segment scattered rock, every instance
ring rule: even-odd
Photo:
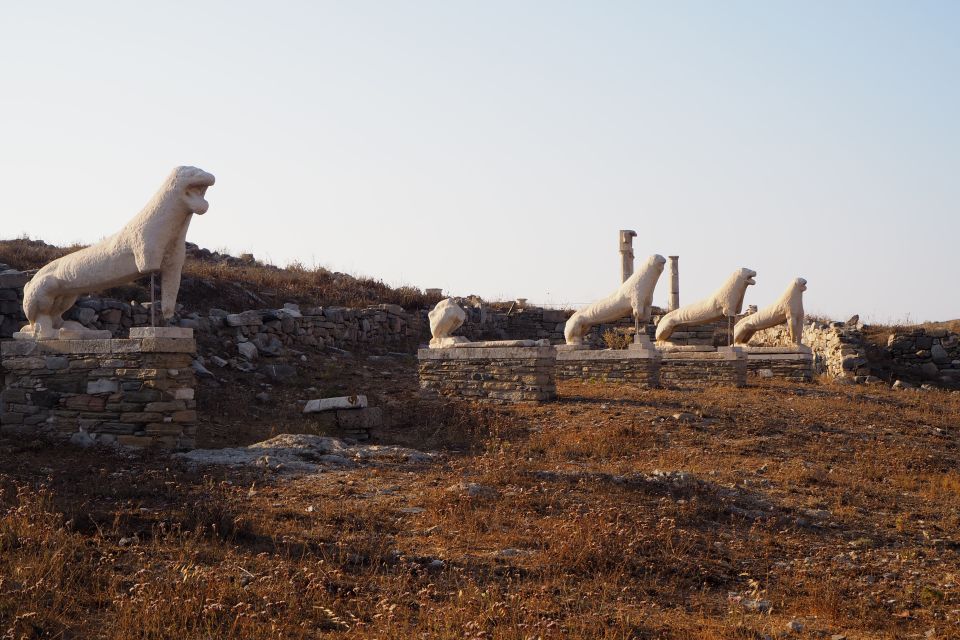
[[[239,354],[248,361],[252,361],[258,358],[259,352],[255,344],[248,342],[242,342],[237,345]]]
[[[194,359],[191,366],[194,372],[198,377],[211,378],[214,376],[203,364],[200,360]]]
[[[470,498],[490,498],[494,497],[498,494],[494,488],[476,483],[469,483],[461,482],[446,488],[446,493],[458,493],[466,496]]]
[[[349,444],[341,439],[305,434],[282,434],[268,440],[245,447],[217,449],[198,449],[174,455],[197,465],[257,466],[273,471],[291,473],[312,473],[321,471],[325,465],[354,466],[359,462],[386,462],[423,463],[436,461],[437,455],[397,446]]]

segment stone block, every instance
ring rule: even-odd
[[[336,410],[336,417],[338,426],[342,429],[369,429],[381,427],[383,422],[382,410],[378,407],[371,408],[340,410]]]
[[[88,394],[111,393],[116,393],[119,389],[119,382],[115,380],[101,378],[87,381],[86,392]]]
[[[129,331],[129,336],[131,339],[138,338],[157,338],[180,339],[194,339],[194,332],[193,328],[177,327],[132,327]]]
[[[196,352],[196,343],[194,339],[172,338],[145,338],[141,339],[140,351],[145,352],[180,353],[185,353],[192,354]]]
[[[303,409],[303,413],[315,413],[325,411],[341,409],[360,409],[368,407],[367,397],[364,395],[351,395],[353,396],[335,397],[309,400]]]
[[[228,314],[225,318],[226,325],[232,327],[255,326],[261,326],[263,323],[260,313],[252,310],[236,314]]]

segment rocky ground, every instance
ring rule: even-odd
[[[561,401],[537,407],[478,407],[429,402],[415,398],[415,365],[409,356],[339,356],[305,363],[295,383],[279,384],[225,368],[204,383],[210,443],[233,436],[244,445],[289,431],[310,434],[309,418],[298,411],[306,397],[365,391],[390,416],[373,443],[406,447],[381,449],[311,437],[282,437],[259,448],[268,454],[204,459],[50,447],[41,441],[0,440],[0,631],[9,638],[310,638],[324,636],[387,638],[960,638],[960,471],[960,394],[818,384],[755,383],[745,390],[641,391],[614,384],[561,383]],[[280,450],[286,464],[269,463]]]

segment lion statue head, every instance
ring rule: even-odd
[[[195,167],[189,166],[179,166],[172,171],[165,189],[161,189],[162,192],[182,194],[184,204],[194,213],[201,215],[208,210],[209,204],[205,198],[207,188],[216,183],[213,175]]]

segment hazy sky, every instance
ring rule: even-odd
[[[57,243],[92,242],[117,230],[142,207],[174,165],[192,164],[216,174],[207,215],[194,218],[188,239],[203,246],[255,255],[282,265],[294,260],[404,284],[493,298],[525,297],[536,303],[585,303],[609,294],[619,283],[618,228],[635,228],[637,261],[652,253],[680,255],[682,303],[707,295],[737,266],[759,271],[746,304],[772,303],[795,275],[808,279],[806,311],[844,318],[854,313],[874,321],[960,318],[960,1],[696,2],[357,1],[327,2],[86,2],[6,2],[0,14],[0,237],[30,236]],[[668,285],[662,277],[654,302],[666,304]]]

